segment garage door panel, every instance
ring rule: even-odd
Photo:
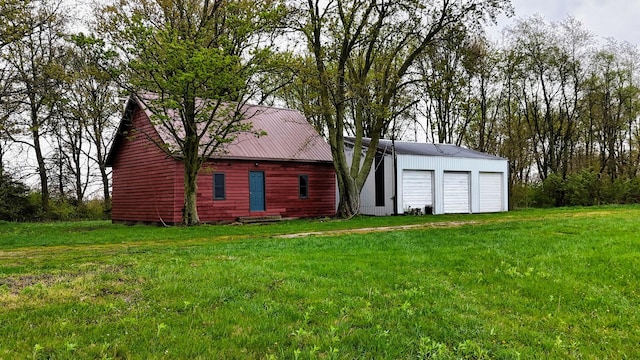
[[[479,198],[480,204],[479,208],[480,212],[496,212],[503,211],[503,205],[504,201],[503,194],[503,184],[504,179],[502,173],[479,173]]]
[[[463,172],[444,172],[444,189],[443,193],[444,211],[446,213],[470,213],[470,178],[469,173]]]
[[[403,201],[402,205],[405,210],[412,208],[419,208],[424,210],[425,206],[433,206],[433,172],[424,170],[404,170],[402,178]]]

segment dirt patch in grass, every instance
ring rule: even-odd
[[[14,308],[30,304],[57,302],[70,300],[89,301],[99,302],[103,299],[110,298],[118,298],[128,303],[132,302],[136,297],[141,280],[133,278],[125,273],[126,266],[120,265],[105,265],[88,264],[80,266],[79,270],[55,273],[27,274],[10,276],[0,279],[0,306],[6,308]]]
[[[364,234],[382,232],[387,232],[418,229],[429,228],[453,228],[468,225],[474,225],[479,223],[476,221],[453,221],[449,222],[438,222],[418,224],[405,225],[382,227],[361,228],[353,229],[322,231],[310,232],[291,234],[287,234],[275,236],[277,238],[284,238],[286,239],[310,236],[336,236],[348,234]]]
[[[51,285],[65,281],[65,276],[49,274],[40,274],[36,275],[28,274],[30,275],[25,275],[0,279],[0,287],[4,287],[12,294],[20,294],[25,288],[39,285],[43,287],[50,287]]]

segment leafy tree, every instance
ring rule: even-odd
[[[62,124],[61,128],[66,134],[63,139],[64,146],[69,149],[68,154],[73,154],[72,167],[75,183],[76,198],[81,202],[88,182],[82,180],[82,174],[90,175],[90,171],[86,171],[82,168],[92,163],[91,170],[97,168],[102,188],[105,210],[110,209],[110,172],[106,165],[106,158],[113,139],[112,135],[116,129],[118,117],[121,108],[118,97],[118,89],[109,72],[100,66],[105,64],[114,54],[104,54],[104,41],[81,33],[69,37],[68,50],[71,56],[68,70],[69,74],[66,85],[68,90],[66,100],[61,109],[65,119]]]
[[[431,132],[430,137],[434,142],[460,145],[465,135],[469,119],[465,110],[465,105],[469,103],[466,98],[470,91],[470,80],[471,74],[464,65],[468,52],[471,39],[466,29],[462,27],[450,29],[448,34],[440,41],[429,47],[424,56],[419,59],[417,68],[420,76],[418,91],[423,92],[422,100],[425,105],[423,115],[426,121],[426,131]]]
[[[520,21],[509,31],[511,44],[510,53],[517,69],[515,78],[518,84],[518,94],[519,110],[526,121],[532,141],[532,151],[536,153],[535,161],[538,173],[543,180],[552,172],[565,178],[571,167],[574,149],[578,140],[579,102],[584,73],[580,51],[589,45],[589,36],[580,29],[579,24],[563,23],[547,23],[540,17],[534,17]]]
[[[597,51],[592,58],[592,64],[589,77],[585,81],[585,94],[583,100],[585,117],[589,126],[585,128],[585,156],[593,161],[597,158],[597,164],[592,164],[598,167],[600,173],[606,173],[612,181],[620,175],[636,176],[638,164],[636,156],[632,156],[631,146],[637,145],[636,133],[637,129],[637,120],[640,113],[640,88],[633,76],[633,64],[623,58],[624,50],[615,43],[610,43],[607,49]]]
[[[533,177],[532,172],[535,155],[533,148],[531,136],[523,113],[520,108],[519,98],[522,91],[520,81],[520,69],[519,60],[514,51],[507,49],[498,52],[497,56],[499,60],[497,66],[499,73],[496,78],[500,91],[500,96],[504,99],[501,103],[500,109],[501,119],[497,137],[501,138],[498,154],[509,159],[509,177],[510,191],[523,185],[529,184]]]
[[[10,98],[4,102],[10,108],[3,128],[4,132],[13,142],[25,145],[33,151],[37,162],[37,172],[40,180],[41,198],[41,208],[46,215],[49,210],[49,181],[45,137],[51,130],[51,126],[57,118],[56,106],[61,100],[61,93],[64,71],[65,54],[62,47],[62,35],[65,29],[66,21],[58,4],[42,0],[28,12],[28,21],[39,25],[25,36],[6,45],[5,60],[13,73],[10,89]]]
[[[33,10],[35,1],[31,0],[0,0],[0,49],[13,42],[21,39],[42,23],[41,21],[35,21],[30,15]]]
[[[13,92],[12,85],[13,72],[6,60],[6,56],[9,55],[6,51],[6,46],[22,38],[31,31],[35,24],[29,22],[31,9],[31,1],[25,0],[0,0],[0,176],[3,172],[4,162],[4,155],[8,148],[8,140],[3,131],[6,127],[6,122],[12,107],[7,98]]]
[[[402,109],[403,94],[413,81],[412,73],[417,61],[429,48],[452,28],[477,25],[487,19],[493,19],[501,11],[510,9],[510,1],[488,1],[442,0],[432,2],[409,0],[390,1],[338,0],[330,1],[308,0],[304,2],[291,4],[293,15],[290,25],[303,36],[308,50],[307,56],[312,59],[313,68],[303,73],[312,73],[319,97],[319,112],[328,130],[328,137],[332,150],[340,194],[338,215],[348,217],[358,212],[360,191],[370,171],[379,139]],[[353,149],[353,162],[349,164],[345,153],[344,134],[351,125],[355,136],[355,145]],[[371,144],[368,150],[363,152],[362,140],[366,132],[371,136]]]
[[[297,109],[302,112],[309,123],[313,125],[316,130],[326,138],[327,136],[327,130],[320,111],[319,80],[314,75],[313,66],[313,61],[310,57],[300,56],[294,56],[288,52],[289,59],[281,64],[278,75],[281,80],[277,80],[275,75],[270,77],[274,86],[280,82],[280,85],[273,94],[277,100],[284,101],[288,108]]]
[[[126,59],[119,77],[120,84],[133,93],[154,114],[152,121],[172,137],[172,146],[160,146],[167,154],[182,161],[184,165],[184,196],[183,223],[187,225],[197,224],[199,220],[196,201],[197,177],[202,164],[215,154],[220,152],[242,132],[253,132],[249,119],[244,119],[243,109],[245,104],[258,91],[252,86],[266,65],[271,54],[269,41],[284,10],[277,0],[260,1],[248,0],[232,1],[152,0],[116,1],[102,9],[101,31],[108,35],[108,40]]]
[[[465,138],[463,143],[473,149],[486,153],[500,154],[500,147],[506,138],[500,132],[502,121],[506,116],[505,109],[505,103],[507,98],[505,88],[500,85],[500,65],[501,57],[496,48],[483,37],[473,38],[467,49],[464,64],[465,71],[469,73],[469,85],[468,104],[463,105],[466,109],[468,129],[462,134]]]

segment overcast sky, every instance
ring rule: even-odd
[[[511,0],[516,13],[515,18],[522,19],[527,18],[536,13],[543,16],[548,21],[560,21],[572,16],[581,22],[587,30],[591,31],[595,36],[603,38],[611,37],[620,41],[626,41],[640,47],[640,0]],[[498,20],[499,27],[505,27],[514,21],[501,16]]]

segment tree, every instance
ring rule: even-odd
[[[4,134],[10,137],[13,142],[28,146],[34,152],[37,163],[37,173],[40,179],[41,201],[42,210],[46,215],[49,211],[49,180],[46,155],[45,136],[50,132],[52,123],[57,119],[56,105],[60,102],[64,71],[65,53],[62,47],[62,35],[65,29],[66,22],[59,4],[43,0],[33,7],[28,15],[31,22],[39,25],[21,39],[14,41],[6,46],[5,60],[14,73],[10,89],[11,99],[6,100],[12,108],[4,125]]]
[[[631,155],[633,152],[631,147],[637,142],[635,134],[637,127],[637,120],[640,113],[640,89],[633,75],[633,62],[622,58],[627,51],[617,44],[611,42],[607,49],[598,51],[593,55],[590,75],[585,82],[585,93],[583,102],[585,117],[588,121],[589,127],[585,127],[586,157],[592,161],[598,158],[597,166],[600,173],[606,173],[613,182],[620,175],[635,176],[638,164],[637,157]]]
[[[319,89],[318,79],[314,75],[312,58],[303,56],[296,56],[289,54],[288,60],[282,63],[279,73],[280,80],[274,77],[270,77],[275,86],[279,80],[281,86],[274,92],[274,96],[285,103],[288,108],[296,109],[303,113],[308,122],[313,125],[316,130],[326,138],[328,137],[325,124],[321,115],[318,89]]]
[[[43,19],[38,19],[41,21],[36,21],[30,16],[34,7],[34,0],[0,0],[0,49],[13,42],[21,39],[29,33],[35,28],[41,25]]]
[[[499,154],[509,160],[509,168],[510,190],[516,184],[528,183],[530,179],[535,157],[530,133],[523,113],[520,109],[519,96],[521,92],[520,73],[520,60],[513,50],[504,50],[498,53],[499,61],[498,67],[499,71],[498,79],[501,90],[501,95],[504,99],[501,108],[501,119],[499,129],[499,135],[503,140],[499,147]]]
[[[577,130],[579,103],[583,73],[582,66],[578,49],[588,44],[588,36],[581,33],[578,25],[553,23],[548,25],[541,17],[533,17],[524,21],[519,21],[514,28],[510,29],[512,55],[518,68],[519,95],[518,93],[520,110],[529,128],[528,133],[532,136],[533,150],[537,155],[535,159],[538,172],[543,181],[551,173],[560,174],[564,179],[569,171],[578,134]]]
[[[97,167],[102,188],[105,210],[110,209],[110,173],[106,165],[106,158],[113,139],[112,135],[116,129],[120,106],[118,95],[118,89],[109,72],[99,66],[105,64],[114,54],[106,54],[102,51],[105,45],[103,40],[80,33],[69,37],[69,50],[72,56],[69,66],[69,74],[67,86],[67,99],[62,110],[67,121],[64,122],[64,128],[69,135],[65,138],[72,141],[67,141],[67,146],[74,150],[69,152],[75,154],[74,167],[76,196],[80,201],[87,183],[83,184],[80,178],[82,173],[80,155],[93,163],[92,169]]]
[[[7,138],[4,132],[7,119],[13,108],[7,99],[13,91],[12,86],[13,71],[5,59],[8,53],[5,53],[4,48],[15,41],[22,39],[36,24],[30,23],[31,1],[19,0],[0,0],[0,175],[2,175],[4,168],[4,155],[7,150]]]
[[[139,0],[118,2],[102,8],[101,31],[108,34],[108,40],[124,57],[124,67],[118,78],[120,83],[139,99],[153,114],[152,121],[172,137],[173,146],[158,144],[168,155],[181,160],[184,165],[184,195],[183,224],[190,225],[199,223],[196,200],[198,173],[203,163],[213,155],[220,152],[242,132],[253,132],[251,124],[243,115],[244,104],[255,94],[252,84],[271,55],[269,40],[275,29],[283,10],[277,0],[261,1],[248,0],[232,1],[213,1],[173,0],[167,1]]]
[[[359,194],[371,168],[379,139],[402,109],[402,92],[413,82],[412,71],[418,59],[437,41],[452,28],[463,26],[475,26],[488,19],[493,19],[501,11],[510,9],[509,1],[484,1],[444,0],[429,2],[410,0],[387,1],[339,0],[328,1],[308,0],[303,4],[291,4],[293,16],[290,25],[304,37],[313,66],[313,76],[317,79],[319,99],[319,111],[327,128],[335,166],[340,194],[338,216],[349,217],[359,211]],[[352,125],[355,141],[352,164],[347,163],[344,140],[345,130]],[[367,131],[372,139],[369,148],[365,151],[361,141]]]
[[[417,91],[423,93],[422,100],[425,109],[423,115],[426,121],[425,131],[431,132],[430,137],[434,142],[460,145],[466,130],[468,118],[465,113],[464,108],[466,101],[465,96],[470,94],[470,73],[465,69],[464,64],[467,53],[470,37],[465,28],[453,28],[442,40],[428,48],[424,55],[418,60],[417,67],[420,78]]]
[[[501,120],[505,118],[505,103],[507,96],[505,89],[500,83],[499,79],[500,69],[500,54],[492,44],[484,37],[476,37],[467,47],[464,67],[469,79],[469,89],[467,97],[467,103],[463,105],[466,110],[468,128],[464,132],[464,144],[473,149],[483,152],[495,154],[500,154],[500,146],[505,139],[500,133]]]

